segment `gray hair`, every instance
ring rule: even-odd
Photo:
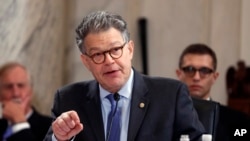
[[[86,36],[90,33],[96,33],[108,30],[109,29],[112,27],[120,31],[125,42],[128,42],[130,38],[130,36],[127,28],[127,24],[125,20],[119,15],[110,13],[105,11],[99,11],[91,13],[90,14],[83,18],[82,22],[80,24],[76,29],[76,33],[77,35],[76,39],[76,43],[81,52],[84,53],[86,52],[86,47],[84,47],[83,42]]]
[[[2,82],[2,78],[5,74],[7,72],[10,70],[12,70],[14,68],[19,67],[23,69],[27,74],[28,76],[28,80],[31,86],[33,85],[31,73],[29,71],[24,65],[18,62],[12,61],[13,62],[8,62],[4,64],[1,66],[0,67],[0,85]]]

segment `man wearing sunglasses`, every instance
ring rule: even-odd
[[[210,91],[213,85],[218,78],[219,74],[216,70],[217,66],[217,60],[215,52],[211,48],[204,44],[192,44],[187,47],[182,53],[179,60],[179,67],[176,71],[177,77],[188,86],[189,91],[191,96],[198,99],[207,100],[212,100]],[[237,139],[233,137],[236,129],[243,128],[249,128],[249,117],[241,112],[233,110],[225,106],[220,105],[219,117],[219,121],[216,133],[215,141],[229,141]]]
[[[179,69],[176,70],[177,75],[180,80],[184,82],[188,86],[190,94],[194,97],[196,98],[208,100],[210,99],[210,91],[212,86],[215,82],[219,75],[219,74],[220,73],[216,72],[217,61],[215,53],[210,48],[205,45],[201,44],[194,44],[189,46],[189,47],[185,49],[180,57],[179,64]]]

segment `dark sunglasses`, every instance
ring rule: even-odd
[[[214,70],[206,67],[196,68],[192,66],[185,66],[187,67],[182,67],[181,69],[187,76],[192,77],[196,74],[197,70],[199,73],[200,77],[204,78],[205,77],[209,75],[214,72]]]

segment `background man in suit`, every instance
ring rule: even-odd
[[[0,67],[0,101],[2,104],[2,118],[0,118],[0,140],[15,141],[42,141],[52,121],[52,118],[40,114],[32,107],[31,102],[32,95],[33,93],[31,81],[31,77],[26,68],[22,65],[16,62],[7,63]],[[6,134],[10,133],[9,136]],[[8,132],[11,131],[12,133]]]
[[[187,47],[182,53],[179,60],[179,69],[176,70],[176,73],[179,79],[185,83],[188,87],[191,96],[200,99],[207,100],[211,100],[210,90],[212,86],[215,82],[219,75],[220,74],[216,71],[217,65],[217,60],[215,52],[205,44],[201,44],[197,43],[198,44],[192,44]],[[219,117],[219,123],[217,129],[215,140],[218,141],[239,140],[239,138],[233,137],[234,133],[236,129],[249,128],[249,117],[241,112],[233,110],[227,107],[220,105]]]
[[[169,141],[178,140],[182,134],[188,134],[191,140],[197,140],[204,132],[204,128],[198,119],[197,114],[193,109],[192,101],[188,95],[188,91],[184,84],[178,81],[165,78],[154,78],[142,75],[132,68],[132,61],[134,49],[134,43],[130,39],[126,23],[121,16],[103,11],[97,11],[86,16],[76,30],[78,36],[76,41],[81,52],[81,59],[83,63],[92,73],[96,80],[85,82],[81,82],[68,85],[60,89],[56,92],[54,104],[52,110],[52,115],[55,120],[46,137],[45,140],[67,140],[73,137],[76,141],[109,141],[110,137],[108,133],[113,134],[112,129],[113,129],[112,124],[108,123],[108,116],[111,105],[108,98],[110,94],[115,96],[119,95],[120,99],[116,100],[117,111],[121,111],[120,125],[115,126],[120,132],[116,141]],[[106,127],[111,126],[111,129]]]

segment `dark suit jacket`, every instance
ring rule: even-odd
[[[216,141],[215,138],[217,132],[216,131],[218,126],[219,116],[219,108],[220,104],[217,102],[205,100],[194,98],[192,98],[194,106],[194,107],[196,110],[199,118],[204,127],[208,134],[211,134],[213,138],[213,139],[211,140]]]
[[[30,129],[25,129],[18,132],[14,134],[7,139],[7,141],[42,141],[48,130],[51,124],[52,120],[52,118],[40,114],[34,109],[33,108],[33,113],[29,119],[28,120],[29,123],[31,127]],[[4,133],[7,128],[8,125],[7,120],[4,119],[0,119],[0,138],[2,141],[2,137]]]
[[[127,141],[179,141],[180,135],[183,134],[189,134],[191,140],[198,140],[202,133],[204,133],[204,128],[198,119],[197,114],[194,109],[186,87],[184,84],[178,81],[164,78],[154,78],[142,75],[135,71],[134,72],[134,83],[132,92],[132,96]],[[52,110],[52,116],[55,118],[62,113],[70,110],[74,110],[78,113],[80,120],[83,124],[84,128],[75,138],[76,141],[105,141],[104,129],[98,83],[95,81],[91,81],[87,82],[82,82],[69,85],[59,89],[56,93],[54,103]],[[44,141],[51,141],[52,130],[50,129]],[[140,109],[139,105],[141,103],[145,103],[145,107]]]
[[[250,141],[250,117],[245,114],[239,111],[234,110],[228,107],[221,105],[220,104],[219,117],[219,122],[217,128],[217,132],[216,136],[215,141]],[[236,129],[247,129],[247,131],[248,133],[243,136],[234,136]]]

